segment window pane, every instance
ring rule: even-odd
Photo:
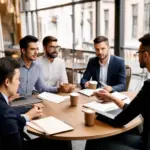
[[[42,39],[46,36],[50,35],[54,36],[58,38],[59,45],[63,46],[61,47],[72,48],[72,21],[71,17],[72,13],[72,7],[70,6],[66,6],[68,7],[62,7],[60,8],[47,10],[41,11],[38,12],[38,15],[40,22],[39,21],[40,27],[40,31],[39,35],[41,35],[40,39],[42,42]]]
[[[37,0],[37,8],[41,8],[50,7],[52,6],[64,4],[72,2],[72,0],[44,0],[44,3],[43,0]]]
[[[75,5],[75,37],[75,47],[76,49],[93,50],[93,41],[92,43],[94,36],[95,38],[95,2],[89,2],[91,3],[87,3],[79,4]]]

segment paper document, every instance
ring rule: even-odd
[[[96,100],[98,101],[94,101],[84,104],[83,103],[83,107],[85,107],[93,109],[97,112],[105,112],[114,110],[119,108],[114,102],[102,103],[101,104],[102,100]],[[123,94],[118,92],[116,92],[112,93],[113,96],[122,100],[126,103],[129,104],[131,101],[129,97]]]
[[[131,100],[130,99],[128,96],[118,92],[113,92],[112,95],[117,98],[121,100],[124,100],[125,103],[129,104]]]
[[[69,100],[70,97],[68,96],[61,96],[59,95],[46,92],[42,92],[44,93],[39,94],[37,97],[41,99],[50,101],[51,102],[60,103],[64,101]]]
[[[105,112],[117,109],[119,108],[116,104],[112,102],[106,103],[101,103],[97,101],[93,101],[85,104],[83,104],[83,107],[94,109],[96,112]]]
[[[48,135],[52,135],[58,133],[69,131],[73,130],[74,128],[69,125],[66,123],[54,117],[50,116],[50,117],[40,119],[31,121],[32,122],[27,122],[26,125],[40,132],[44,133]]]
[[[79,91],[79,93],[83,94],[84,95],[89,96],[89,97],[93,95],[93,92],[98,91],[103,89],[100,88],[95,90],[91,89],[84,89]]]

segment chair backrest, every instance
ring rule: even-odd
[[[128,91],[129,86],[131,78],[132,72],[131,67],[128,65],[126,65],[126,91]]]

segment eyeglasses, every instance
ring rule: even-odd
[[[61,49],[61,46],[55,46],[57,47],[53,46],[46,46],[50,49],[53,50],[57,50],[57,51]]]

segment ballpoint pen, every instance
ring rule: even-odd
[[[103,86],[107,86],[107,84],[103,83],[105,82],[99,81],[99,83]]]

